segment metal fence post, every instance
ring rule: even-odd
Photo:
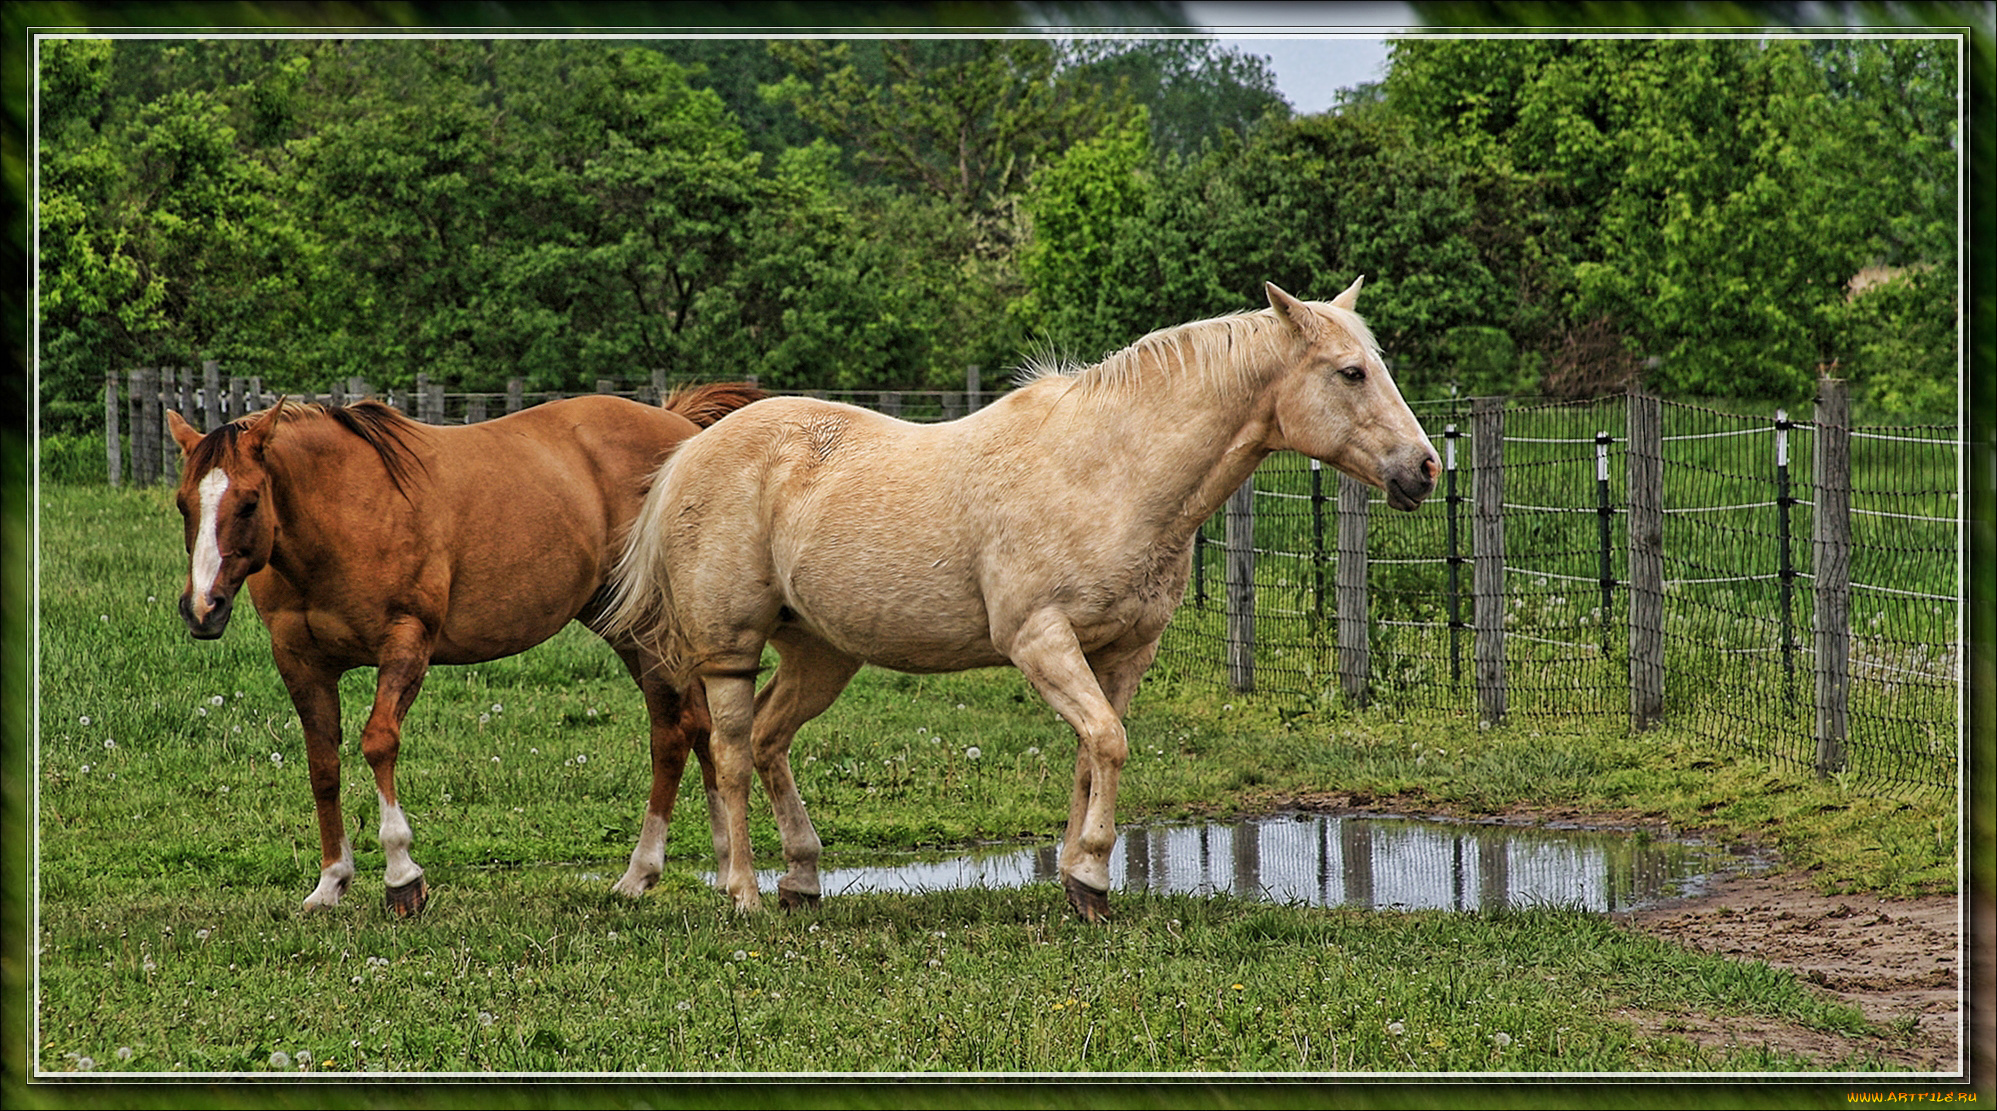
[[[1664,684],[1663,611],[1661,408],[1658,399],[1632,389],[1628,397],[1626,462],[1629,505],[1629,674],[1631,727],[1640,730],[1655,724],[1662,716]]]
[[[1507,701],[1504,640],[1505,558],[1503,507],[1503,435],[1505,410],[1503,398],[1474,398],[1472,412],[1475,457],[1473,475],[1473,618],[1475,633],[1473,656],[1481,721],[1495,726],[1505,717]]]
[[[1793,703],[1797,646],[1794,631],[1793,604],[1796,570],[1793,559],[1792,512],[1796,501],[1792,493],[1789,452],[1789,434],[1794,425],[1784,409],[1777,409],[1775,421],[1776,478],[1778,526],[1778,567],[1781,650],[1783,662],[1785,702]]]
[[[1600,591],[1600,630],[1603,655],[1608,657],[1611,643],[1609,632],[1613,607],[1613,590],[1615,585],[1612,542],[1612,521],[1614,509],[1611,501],[1609,475],[1609,445],[1614,441],[1606,430],[1596,434],[1596,481],[1598,528],[1598,575]]]
[[[1227,665],[1229,685],[1234,690],[1246,692],[1255,689],[1254,479],[1252,475],[1228,499],[1226,511],[1226,611]]]
[[[1850,574],[1850,430],[1848,397],[1843,380],[1820,378],[1816,407],[1814,457],[1815,482],[1813,559],[1815,612],[1816,768],[1820,776],[1842,770],[1846,765]]]
[[[1444,433],[1445,498],[1446,518],[1446,599],[1449,633],[1451,683],[1459,682],[1461,678],[1460,633],[1466,626],[1462,620],[1460,581],[1461,569],[1467,558],[1461,554],[1459,530],[1460,506],[1464,499],[1458,490],[1457,441],[1462,437],[1457,425],[1448,424]]]
[[[1368,618],[1367,563],[1367,537],[1369,518],[1368,489],[1363,483],[1341,472],[1338,480],[1336,570],[1339,675],[1342,694],[1352,702],[1363,705],[1370,696],[1370,640]]]

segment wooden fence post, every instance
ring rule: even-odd
[[[1643,730],[1657,723],[1662,717],[1665,674],[1663,638],[1662,477],[1661,409],[1658,399],[1634,389],[1628,393],[1626,463],[1629,508],[1628,529],[1630,586],[1628,613],[1630,715],[1632,729]]]
[[[426,411],[424,419],[427,423],[438,425],[445,423],[445,409],[444,384],[440,382],[428,382],[420,402]]]
[[[1823,776],[1843,769],[1846,765],[1850,575],[1850,451],[1849,402],[1844,381],[1823,377],[1820,381],[1815,415],[1813,545],[1813,593],[1815,604],[1816,771]]]
[[[485,394],[471,394],[466,396],[466,409],[465,424],[471,424],[482,423],[487,419]]]
[[[1229,497],[1225,512],[1226,659],[1229,686],[1234,690],[1246,692],[1255,690],[1254,480],[1252,475]]]
[[[201,420],[195,401],[194,370],[189,367],[178,368],[178,411],[191,425]]]
[[[981,406],[981,366],[972,363],[966,367],[966,412],[976,412]]]
[[[245,380],[240,376],[233,376],[228,377],[228,420],[240,419],[248,411],[245,406]]]
[[[204,361],[202,369],[203,377],[203,407],[205,411],[205,424],[204,431],[215,431],[225,420],[223,409],[219,363],[213,359]]]
[[[1503,398],[1484,397],[1473,399],[1473,582],[1474,668],[1481,721],[1494,726],[1503,720],[1507,707],[1504,636],[1505,558],[1503,507],[1503,432],[1505,411]]]
[[[524,383],[522,379],[516,377],[508,379],[505,412],[509,414],[520,411],[524,404]]]
[[[138,371],[134,391],[137,408],[136,417],[132,424],[132,451],[135,485],[149,485],[159,480],[165,461],[161,445],[164,422],[161,375],[159,368],[143,368]]]
[[[107,469],[109,484],[114,489],[121,485],[122,469],[119,418],[119,395],[117,375],[114,371],[106,373],[104,389],[107,451]]]
[[[878,410],[886,415],[899,418],[901,411],[901,393],[893,391],[881,391],[878,396]]]
[[[1370,631],[1368,626],[1367,539],[1369,516],[1368,487],[1341,471],[1339,478],[1336,532],[1336,597],[1338,670],[1342,694],[1354,704],[1365,705],[1370,693]]]
[[[613,395],[616,391],[616,385],[615,381],[605,378],[597,378],[595,384],[595,392],[600,395]]]

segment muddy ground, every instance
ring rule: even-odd
[[[1717,878],[1699,894],[1614,915],[1626,927],[1705,952],[1793,971],[1839,1002],[1855,1007],[1887,1033],[1861,1037],[1750,1018],[1629,1011],[1626,1016],[1644,1030],[1678,1036],[1705,1047],[1761,1046],[1801,1055],[1826,1068],[1877,1068],[1942,1077],[1988,1076],[1993,1063],[1981,1056],[1970,1062],[1964,1038],[1969,970],[1963,967],[1969,951],[1962,945],[1963,903],[1954,895],[1891,900],[1869,895],[1823,895],[1807,876],[1788,869],[1771,853],[1748,850],[1749,867]],[[1477,819],[1398,806],[1389,800],[1331,794],[1271,801],[1279,807],[1341,813],[1499,821],[1522,825],[1555,824],[1585,828],[1666,831],[1633,816],[1540,811]],[[1997,952],[1987,914],[1980,919],[1977,952]],[[1988,994],[1983,994],[1976,1029],[1991,1030]]]
[[[1671,1033],[1706,1046],[1759,1045],[1800,1054],[1827,1067],[1875,1058],[1898,1070],[1952,1076],[1968,1067],[1962,1057],[1963,949],[1959,946],[1961,909],[1954,895],[1890,900],[1867,895],[1823,895],[1803,876],[1779,873],[1725,876],[1706,894],[1617,915],[1628,927],[1701,951],[1793,971],[1839,1001],[1852,1006],[1889,1031],[1888,1036],[1857,1037],[1754,1019],[1631,1012],[1629,1017],[1645,1030]]]

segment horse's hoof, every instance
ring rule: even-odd
[[[427,884],[423,877],[419,876],[414,880],[400,887],[389,887],[386,892],[385,902],[388,910],[399,918],[409,918],[419,913],[427,903],[428,891]]]
[[[1092,923],[1109,921],[1107,890],[1100,891],[1088,887],[1071,877],[1064,877],[1063,882],[1070,904],[1083,920]]]
[[[795,891],[780,886],[778,892],[778,904],[784,911],[815,910],[820,906],[821,898],[820,893]]]
[[[642,897],[657,881],[657,876],[635,878],[627,875],[611,888],[614,893],[634,900]]]

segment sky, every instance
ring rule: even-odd
[[[1419,25],[1408,5],[1403,3],[1250,3],[1190,2],[1185,9],[1199,25],[1215,30],[1224,44],[1245,54],[1269,57],[1280,91],[1298,114],[1315,114],[1331,108],[1338,90],[1381,79],[1387,60],[1386,35]]]

